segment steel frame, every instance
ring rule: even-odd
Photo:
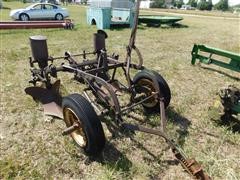
[[[51,82],[51,77],[56,78],[59,71],[60,72],[66,72],[74,74],[75,80],[82,84],[88,85],[84,92],[85,96],[96,110],[98,112],[103,112],[98,115],[103,115],[111,111],[114,115],[115,123],[120,127],[134,131],[139,131],[160,136],[165,139],[166,143],[168,143],[177,159],[191,175],[198,179],[210,179],[203,171],[200,165],[193,159],[187,159],[186,157],[172,139],[170,139],[166,133],[166,120],[164,98],[159,88],[158,82],[156,78],[153,78],[153,84],[156,91],[149,96],[143,95],[138,96],[134,90],[135,86],[130,75],[130,69],[141,70],[147,69],[143,65],[143,60],[140,52],[135,45],[135,41],[138,21],[139,8],[140,0],[138,0],[134,26],[131,35],[127,49],[126,61],[120,61],[117,55],[112,56],[108,56],[107,52],[104,48],[100,50],[96,50],[93,52],[84,52],[80,54],[71,55],[68,51],[63,57],[49,58],[44,61],[51,62],[61,59],[65,59],[68,63],[64,63],[57,67],[52,64],[36,69],[35,64],[39,62],[30,58],[29,62],[31,67],[32,78],[29,82],[34,84],[34,87],[38,81],[45,83],[47,90],[40,90],[44,93],[52,93],[53,91],[58,92],[59,85],[53,84]],[[159,101],[159,103],[161,122],[161,129],[152,129],[138,125],[123,122],[123,115],[128,111],[148,100],[153,97]],[[129,104],[124,107],[121,107],[116,93],[112,84],[115,80],[115,74],[118,68],[122,69],[127,82],[127,85],[120,84],[123,91],[131,95]],[[103,110],[97,109],[99,102],[94,102],[87,93],[90,89],[96,98],[106,108]],[[132,49],[136,51],[139,58],[138,64],[132,63],[131,60]],[[63,135],[69,134],[79,127],[74,125],[64,130]],[[25,89],[26,93],[35,97],[34,92],[32,87]],[[96,55],[96,59],[91,60],[87,59],[87,55]],[[77,62],[76,57],[82,57],[84,62]],[[113,70],[112,75],[108,73],[111,69]]]
[[[204,45],[200,45],[194,44],[194,46],[192,50],[192,60],[191,62],[193,66],[195,64],[198,59],[199,61],[200,62],[206,64],[214,64],[221,67],[232,70],[238,72],[240,72],[240,54],[235,53],[216,48],[211,47]],[[216,55],[224,57],[230,60],[228,61],[230,62],[225,62],[218,59],[219,60],[217,60],[211,57],[214,55]],[[209,56],[207,56],[201,53],[201,52],[205,53],[209,53]]]

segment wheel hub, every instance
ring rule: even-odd
[[[148,79],[140,79],[137,84],[138,84],[139,87],[144,87],[144,89],[147,89],[142,92],[146,94],[146,97],[148,97],[152,95],[152,93],[156,91],[154,85],[152,81]],[[157,98],[153,97],[149,99],[144,102],[143,103],[144,106],[147,107],[151,108],[152,107],[156,106],[156,105],[158,102]]]
[[[86,136],[81,122],[77,117],[77,116],[73,111],[72,109],[68,108],[64,108],[63,113],[64,117],[64,121],[65,121],[67,127],[72,127],[70,126],[78,125],[76,129],[72,132],[70,134],[77,144],[81,147],[85,147],[87,142],[86,140]]]

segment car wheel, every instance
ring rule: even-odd
[[[57,15],[56,13],[55,19],[58,20],[63,20],[63,15],[58,13]]]
[[[22,21],[29,21],[30,18],[29,17],[27,14],[23,13],[24,14],[20,14],[19,19]]]
[[[105,137],[103,129],[100,121],[98,117],[91,104],[82,96],[78,94],[71,94],[63,99],[63,104],[62,102],[64,120],[66,124],[67,128],[68,127],[76,125],[79,127],[76,129],[70,134],[75,142],[82,148],[87,155],[94,156],[98,155],[103,150],[105,143]]]
[[[154,79],[157,81],[160,92],[164,98],[164,103],[167,108],[169,104],[171,99],[171,92],[169,87],[167,83],[161,75],[154,71],[148,70],[143,70],[136,74],[134,78],[133,79],[133,83],[135,87],[136,92],[141,94],[142,93],[147,94],[145,95],[150,96],[152,93],[157,91],[154,86],[154,82],[153,84]],[[143,103],[142,104],[145,110],[150,113],[153,112],[159,112],[159,100],[153,97]],[[140,87],[143,87],[147,90],[144,90]]]

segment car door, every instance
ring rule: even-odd
[[[41,4],[37,4],[37,5],[32,7],[29,11],[28,13],[30,17],[30,19],[39,19],[40,16],[41,18],[42,10],[42,5]]]
[[[55,13],[53,5],[47,4],[46,3],[44,10],[43,8],[43,13],[46,18],[50,19],[54,19],[55,17]]]

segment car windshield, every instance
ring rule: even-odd
[[[28,10],[33,8],[36,4],[32,4],[34,5],[31,5],[25,8],[25,9],[29,9]]]
[[[31,5],[25,8],[26,9],[28,10],[33,9],[42,9],[40,8],[45,9],[46,9],[46,8],[42,8],[44,5],[46,7],[47,6],[47,9],[58,9],[58,6],[47,4],[34,4],[32,5]]]

